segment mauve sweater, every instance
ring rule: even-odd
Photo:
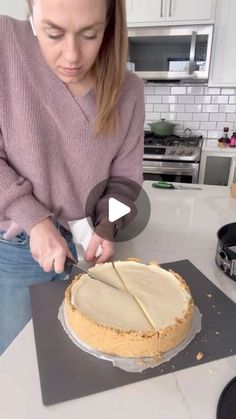
[[[33,225],[50,216],[68,229],[68,221],[84,218],[87,197],[94,186],[105,179],[122,176],[142,184],[142,174],[144,105],[143,83],[135,74],[128,72],[120,92],[119,101],[117,108],[118,120],[118,130],[113,136],[102,138],[93,136],[92,131],[96,115],[95,94],[93,89],[81,97],[73,97],[63,82],[53,73],[44,60],[40,50],[37,38],[33,35],[29,21],[20,21],[4,16],[0,16],[0,229],[6,231],[15,223],[21,231],[29,233]],[[98,206],[100,213],[104,211],[103,205]]]

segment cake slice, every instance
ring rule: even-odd
[[[122,282],[119,276],[113,266],[113,264],[108,262],[109,263],[102,264],[98,264],[95,266],[88,269],[88,274],[99,281],[103,282],[118,289],[125,290],[125,287]]]
[[[172,272],[163,269],[159,266],[153,264],[149,265],[145,265],[137,262],[118,262],[113,263],[117,272],[129,293],[133,295],[153,327],[159,334],[158,351],[163,352],[167,351],[180,343],[187,334],[191,326],[192,317],[194,308],[191,295],[189,289],[186,284],[180,276]]]

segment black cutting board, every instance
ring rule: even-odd
[[[34,330],[43,404],[49,405],[89,395],[179,370],[222,358],[236,354],[236,334],[235,330],[236,318],[236,305],[210,281],[192,264],[186,260],[161,265],[166,269],[172,269],[183,276],[191,289],[194,300],[202,315],[202,330],[185,349],[169,361],[157,367],[148,369],[140,373],[129,373],[113,366],[111,362],[99,359],[79,349],[69,338],[63,329],[58,317],[58,311],[64,297],[64,292],[70,281],[62,281],[31,286],[30,290]],[[204,355],[201,360],[197,360],[196,355],[201,351]]]

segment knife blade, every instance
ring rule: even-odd
[[[65,262],[64,268],[64,272],[68,274],[70,273],[72,268],[76,268],[74,269],[78,270],[78,274],[82,272],[84,273],[88,273],[88,269],[92,266],[91,265],[83,260],[77,261],[77,262],[73,259],[67,256]]]

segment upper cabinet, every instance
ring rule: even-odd
[[[236,7],[236,0],[217,0],[216,14],[214,35],[210,75],[209,81],[209,85],[213,87],[236,87],[236,58],[235,35]]]
[[[215,4],[215,0],[169,0],[165,3],[167,3],[167,13],[166,18],[172,22],[175,21],[191,21],[193,24],[195,20],[208,21],[214,18]]]
[[[163,19],[163,0],[148,0],[148,2],[141,0],[126,0],[127,18],[128,26],[130,23],[134,24],[138,23],[138,24],[146,22],[152,23],[159,22]]]
[[[215,5],[216,0],[150,0],[146,1],[142,0],[126,0],[127,10],[127,21],[129,27],[138,26],[160,25],[164,25],[196,23],[214,23]]]

